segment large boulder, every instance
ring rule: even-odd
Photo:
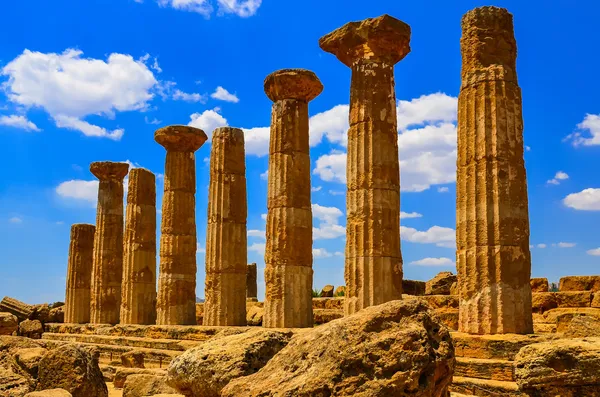
[[[42,335],[44,331],[42,323],[38,320],[25,320],[19,324],[19,335],[25,337],[32,339],[41,339]]]
[[[121,354],[121,362],[123,367],[128,368],[145,368],[145,353],[142,351],[133,350],[128,352]]]
[[[455,365],[454,349],[449,331],[423,301],[416,299],[399,301],[393,301],[377,306],[369,307],[349,316],[295,335],[287,346],[277,354],[260,370],[255,374],[233,380],[222,391],[222,397],[292,396],[297,397],[322,396],[358,396],[379,397],[400,396],[423,397],[446,397],[447,386],[451,383]]]
[[[49,313],[48,322],[51,323],[64,323],[64,306],[60,306],[58,307],[52,308]]]
[[[123,397],[139,397],[154,396],[160,394],[174,394],[178,392],[166,384],[166,380],[164,376],[159,376],[144,374],[130,375],[125,382],[123,390]]]
[[[422,281],[408,280],[402,279],[402,290],[403,294],[417,296],[421,296],[425,294],[426,283]]]
[[[168,384],[187,396],[218,397],[225,386],[233,379],[252,374],[259,370],[277,353],[286,346],[292,336],[291,332],[267,330],[260,329],[207,341],[201,345],[186,351],[181,355],[172,360],[168,370]]]
[[[123,388],[125,383],[129,376],[137,375],[141,374],[146,375],[151,375],[155,376],[162,377],[166,376],[166,369],[156,368],[145,369],[135,368],[126,368],[118,367],[113,377],[113,381],[114,387],[119,388]]]
[[[324,286],[319,295],[322,298],[330,298],[334,296],[334,286],[332,285],[328,285]]]
[[[580,315],[581,316],[576,316],[571,319],[564,334],[565,337],[570,338],[597,337],[600,337],[600,319],[596,318],[592,316]]]
[[[522,348],[515,358],[515,376],[519,389],[531,397],[559,396],[564,397],[600,397],[600,338],[590,338],[588,339],[564,339],[534,344]]]
[[[72,394],[67,391],[63,389],[48,389],[50,390],[45,390],[41,391],[33,392],[26,394],[25,397],[72,397]]]
[[[46,348],[40,347],[33,348],[29,348],[19,349],[15,352],[14,357],[19,366],[29,373],[32,377],[37,378],[38,376],[39,363],[48,351]]]
[[[247,325],[250,326],[261,326],[263,321],[264,313],[264,308],[256,305],[257,306],[251,306],[247,308],[246,317]]]
[[[43,324],[49,322],[50,312],[50,306],[46,303],[42,304],[38,304],[33,306],[33,310],[30,316],[29,315],[29,320],[38,320]]]
[[[425,291],[425,295],[450,295],[453,283],[457,282],[457,276],[452,274],[451,272],[441,272],[426,283]]]
[[[0,396],[22,396],[35,389],[36,381],[32,375],[20,364],[16,358],[23,349],[38,348],[43,347],[41,343],[26,338],[9,336],[0,336]]]
[[[549,290],[549,286],[548,279],[546,278],[531,278],[530,280],[530,284],[532,292],[548,292]]]
[[[559,289],[561,292],[568,291],[594,291],[592,292],[600,291],[600,276],[568,276],[560,279],[559,285]]]
[[[38,390],[57,388],[62,388],[68,391],[75,397],[108,397],[108,390],[96,358],[91,354],[89,350],[77,345],[70,344],[61,346],[47,353],[42,359],[39,364]]]
[[[14,315],[10,313],[6,312],[0,312],[0,335],[11,335],[18,330],[18,318]]]

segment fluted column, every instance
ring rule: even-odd
[[[523,154],[523,130],[521,94],[516,75],[516,42],[514,37],[512,15],[505,9],[494,7],[481,7],[468,12],[462,19],[463,34],[461,39],[462,65],[462,84],[459,99],[458,122],[457,199],[457,264],[460,301],[459,308],[459,331],[474,334],[533,333],[530,283],[531,263],[529,247],[529,226],[526,175]]]
[[[129,167],[128,163],[105,162],[95,162],[90,165],[90,170],[99,180],[96,226],[93,254],[93,264],[91,286],[91,323],[108,324],[118,324],[120,319],[121,292],[123,269],[123,226],[124,222],[123,205],[124,192],[123,179],[127,174]]]
[[[140,168],[130,170],[127,200],[124,239],[124,259],[123,286],[121,308],[121,324],[154,324],[156,320],[156,187],[154,174],[147,170]]]
[[[257,298],[257,263],[252,263],[247,265],[246,282],[246,298],[255,299]]]
[[[71,229],[67,275],[64,320],[65,323],[90,323],[90,306],[91,284],[93,257],[95,226],[88,224],[73,224]]]
[[[203,325],[216,326],[246,326],[246,293],[247,233],[246,235],[247,205],[245,163],[244,132],[240,129],[228,127],[214,129],[212,137],[212,148],[210,160],[210,176],[207,224],[205,297]]]
[[[197,247],[195,213],[196,174],[195,167],[195,153],[207,140],[206,134],[201,130],[193,127],[176,125],[162,128],[155,132],[155,140],[166,149],[165,177],[161,227],[160,252],[160,264],[157,303],[157,325],[195,325],[196,273],[196,253]]]
[[[265,265],[265,280],[266,284],[265,311],[263,326],[270,328],[293,327],[309,327],[313,326],[312,301],[312,219],[311,200],[308,103],[320,94],[323,88],[322,84],[313,72],[300,69],[288,69],[275,72],[265,78],[265,93],[273,101],[270,136],[266,236]]]
[[[366,307],[402,298],[402,262],[399,227],[400,205],[400,188],[397,131],[396,100],[394,85],[394,65],[409,53],[410,27],[397,19],[385,15],[380,17],[347,24],[320,39],[320,45],[323,50],[331,53],[352,70],[350,105],[350,128],[348,132],[347,176],[347,210],[345,272],[346,289],[345,302],[345,314],[351,314]]]

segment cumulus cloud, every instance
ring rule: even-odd
[[[256,127],[258,128],[243,129],[244,133],[246,154],[255,156],[260,157],[266,156],[269,152],[270,127]]]
[[[247,236],[250,237],[254,237],[264,239],[266,238],[265,235],[266,232],[263,230],[256,230],[252,229],[254,230],[248,230],[247,232]]]
[[[596,256],[600,256],[600,248],[595,248],[597,249],[593,249],[586,251],[588,255]]]
[[[211,3],[207,0],[157,0],[157,3],[162,7],[171,7],[175,9],[184,11],[193,12],[200,14],[206,17],[210,16],[214,9]]]
[[[323,138],[326,138],[330,143],[339,144],[343,146],[347,146],[347,132],[349,128],[349,105],[337,105],[331,109],[315,115],[310,118],[309,123],[310,133],[309,140],[310,146],[315,146],[322,142]]]
[[[537,245],[537,248],[543,249],[547,248],[547,244],[543,243],[541,243]]]
[[[235,94],[231,94],[229,91],[224,88],[220,86],[218,86],[214,93],[211,94],[211,98],[223,101],[234,103],[238,103],[239,99]]]
[[[249,252],[254,252],[259,255],[264,256],[266,245],[265,243],[254,243],[247,247]]]
[[[95,205],[98,195],[98,189],[99,181],[71,180],[60,183],[55,190],[57,194],[61,197],[70,199],[83,200]]]
[[[321,190],[322,190],[322,186],[313,186],[315,187],[311,187],[311,191],[313,192],[317,192]]]
[[[19,115],[4,115],[0,117],[0,125],[21,129],[27,131],[41,131],[34,123],[29,120],[24,116]]]
[[[449,192],[449,188],[447,187],[438,187],[437,191],[440,193],[444,193]]]
[[[573,146],[587,146],[600,145],[600,115],[587,114],[582,122],[577,125],[578,130],[567,136],[563,141],[570,141]]]
[[[205,103],[207,98],[206,99],[206,95],[204,95],[197,93],[188,93],[184,92],[179,89],[175,89],[173,92],[172,97],[175,100],[179,100],[187,102],[196,102]]]
[[[320,156],[316,161],[314,171],[313,169],[313,174],[318,176],[322,181],[333,182],[346,183],[346,165],[347,153],[335,150],[330,153]]]
[[[600,211],[600,188],[589,188],[579,192],[570,194],[563,199],[563,203],[568,207],[578,210],[593,211]]]
[[[555,185],[559,185],[561,182],[561,181],[569,179],[569,175],[566,173],[562,171],[558,171],[555,175],[554,178],[547,181],[547,184]]]
[[[400,226],[400,233],[401,239],[409,242],[425,244],[435,244],[436,246],[448,248],[455,248],[456,244],[456,233],[454,229],[445,227],[434,226],[425,231],[420,231],[416,229],[404,226]]]
[[[411,262],[409,264],[413,265],[426,266],[447,266],[454,265],[454,261],[448,258],[443,257],[437,258],[429,257],[427,258],[423,258],[423,259]]]
[[[268,168],[266,171],[260,174],[260,178],[263,180],[268,180]]]
[[[315,259],[328,258],[333,256],[333,254],[323,248],[313,248],[312,250],[313,256]]]
[[[423,215],[419,213],[415,212],[408,213],[404,212],[401,212],[400,214],[400,218],[402,219],[421,218]]]
[[[202,113],[195,113],[190,116],[191,120],[188,125],[193,127],[202,129],[206,133],[208,137],[210,142],[212,135],[213,131],[217,128],[227,126],[228,124],[227,120],[215,110],[207,110]]]
[[[572,248],[576,246],[576,243],[562,242],[560,242],[556,245],[560,248]]]
[[[68,49],[62,53],[43,53],[26,50],[2,69],[1,74],[8,77],[4,89],[10,101],[25,108],[40,108],[45,110],[54,120],[59,127],[77,130],[88,136],[118,139],[122,136],[122,130],[116,130],[111,133],[101,127],[93,126],[83,119],[90,115],[103,115],[112,119],[116,112],[143,110],[148,107],[148,103],[154,96],[152,91],[157,84],[156,78],[145,62],[146,58],[136,60],[130,55],[115,53],[109,55],[107,60],[84,58],[82,50]]]
[[[169,7],[178,10],[197,13],[208,19],[215,10],[214,3],[218,8],[218,15],[234,14],[240,17],[245,18],[255,15],[263,0],[216,0],[216,2],[209,0],[156,0],[159,6],[164,7]],[[133,0],[137,3],[143,3],[145,0]]]
[[[262,0],[217,0],[219,7],[220,12],[225,13],[229,13],[237,15],[243,18],[246,18],[255,15],[259,7],[261,6]]]
[[[345,235],[346,232],[345,227],[339,224],[339,218],[343,216],[343,212],[339,209],[335,207],[328,207],[313,203],[312,208],[313,217],[320,221],[318,227],[313,227],[313,240],[328,239],[334,239]]]

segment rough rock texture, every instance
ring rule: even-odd
[[[426,282],[425,295],[450,295],[452,285],[457,281],[457,276],[449,272],[441,272],[432,279]]]
[[[42,334],[44,331],[42,323],[38,320],[25,320],[19,324],[19,335],[25,337],[32,339],[41,339]]]
[[[196,273],[197,269],[196,260],[197,241],[196,234],[195,209],[196,175],[195,168],[195,152],[209,139],[201,129],[185,126],[168,126],[155,131],[155,141],[167,150],[165,168],[160,247],[160,269],[157,302],[157,325],[196,325],[195,306]]]
[[[600,319],[592,316],[581,315],[573,317],[563,335],[568,338],[600,337]]]
[[[595,292],[600,291],[600,276],[568,276],[560,279],[559,285],[559,289],[561,292],[568,291],[591,291]]]
[[[24,337],[0,336],[0,396],[19,397],[34,389],[36,385],[36,381],[29,372],[29,368],[24,363],[20,363],[17,358],[20,352],[26,349],[40,348],[43,347],[41,343]]]
[[[596,308],[557,308],[549,310],[543,314],[545,321],[549,323],[558,323],[560,318],[564,322],[571,319],[575,316],[581,315],[583,314],[593,316],[600,319],[600,309]]]
[[[426,282],[420,281],[402,279],[402,290],[403,294],[417,296],[421,296],[425,294],[426,286]]]
[[[455,364],[453,344],[449,332],[423,301],[415,300],[393,301],[377,306],[369,307],[355,314],[298,334],[256,374],[234,380],[222,392],[222,397],[287,396],[303,397],[314,396],[362,396],[377,397],[400,396],[445,397],[447,387],[451,382]]]
[[[334,297],[344,297],[346,293],[346,287],[345,285],[343,286],[338,286],[335,291],[334,293]]]
[[[246,282],[246,298],[257,298],[257,263],[252,263],[247,265]]]
[[[326,285],[321,291],[319,295],[322,298],[329,297],[333,297],[334,295],[334,286],[332,285]]]
[[[38,390],[57,388],[62,388],[68,391],[75,397],[108,397],[108,390],[97,361],[87,349],[76,345],[64,345],[59,348],[50,351],[43,357],[39,364]]]
[[[237,326],[246,325],[246,302],[247,242],[246,226],[247,216],[247,205],[244,133],[240,128],[222,127],[214,130],[212,137],[212,149],[210,159],[210,180],[209,184],[206,244],[206,263],[204,325],[215,326]]]
[[[122,354],[121,357],[121,362],[124,368],[145,368],[144,361],[144,351],[137,351],[133,350]]]
[[[22,321],[29,318],[29,317],[33,311],[33,306],[20,301],[11,297],[5,296],[0,303],[0,312],[5,312],[10,313],[16,316],[20,322]]]
[[[563,397],[600,397],[600,379],[598,375],[600,371],[600,338],[589,338],[587,339],[566,339],[529,345],[520,350],[515,359],[515,376],[520,390],[532,397],[558,396]]]
[[[531,278],[530,280],[530,284],[532,292],[548,292],[549,290],[549,284],[547,278]]]
[[[203,325],[204,309],[204,303],[196,303],[195,306],[195,311],[196,325]]]
[[[246,322],[248,326],[262,326],[263,322],[264,314],[265,314],[264,307],[254,306],[252,306],[247,309],[246,316]]]
[[[31,320],[38,320],[43,324],[49,322],[51,309],[49,304],[45,303],[41,304],[39,304],[33,305],[33,310],[28,319]]]
[[[123,389],[123,397],[139,397],[154,396],[158,394],[173,394],[178,392],[176,390],[166,384],[166,378],[164,377],[144,374],[130,375],[125,382]]]
[[[345,306],[345,314],[351,314],[366,307],[402,298],[402,262],[399,227],[400,203],[400,174],[398,157],[396,99],[394,84],[394,65],[410,52],[409,44],[411,31],[408,24],[386,15],[357,22],[351,22],[321,38],[318,45],[325,51],[331,53],[352,70],[348,140],[348,159],[346,168],[347,184],[346,208],[347,212],[345,263],[345,283],[347,287]]]
[[[135,168],[129,174],[129,184],[128,188],[124,237],[123,284],[122,302],[120,310],[121,324],[154,324],[156,320],[156,186],[154,173],[141,168]]]
[[[168,369],[168,384],[174,387],[186,396],[219,397],[221,391],[231,380],[257,372],[262,367],[289,342],[292,333],[266,330],[256,330],[241,334],[224,337],[213,341],[209,341],[197,347],[188,350],[173,360]]]
[[[524,334],[533,332],[530,279],[531,275],[531,260],[529,246],[529,223],[526,175],[524,162],[523,127],[521,91],[518,85],[516,70],[516,42],[514,36],[512,15],[505,9],[494,7],[480,7],[466,13],[462,20],[461,50],[462,54],[462,84],[459,96],[458,113],[457,204],[457,264],[460,301],[459,331],[474,334],[516,333]]]
[[[71,228],[67,275],[64,320],[69,323],[90,323],[91,279],[92,275],[95,226],[88,224],[74,224]],[[51,310],[58,310],[57,307]]]
[[[63,389],[48,389],[50,390],[45,390],[41,391],[33,392],[26,394],[25,397],[73,397],[72,394],[67,391]]]
[[[14,358],[20,367],[29,373],[33,378],[37,378],[38,374],[39,364],[41,360],[45,355],[49,351],[43,347],[32,347],[30,348],[24,348],[16,350],[14,354]]]
[[[344,316],[344,311],[339,309],[313,309],[313,316],[315,325],[324,324]]]
[[[61,306],[61,307],[52,308],[49,313],[48,322],[51,323],[64,323],[65,321],[65,306]],[[89,309],[88,312],[89,314]]]
[[[124,193],[123,180],[128,172],[130,166],[126,163],[104,162],[95,162],[90,165],[90,171],[99,179],[96,230],[94,236],[93,263],[91,285],[90,322],[98,324],[118,324],[120,319],[121,287],[123,268],[123,226],[124,222],[123,205],[123,197]]]
[[[166,377],[166,370],[157,368],[144,369],[138,368],[117,368],[116,372],[115,372],[113,381],[115,387],[119,388],[123,388],[127,380],[130,376],[137,375],[148,375],[160,377]]]
[[[18,330],[18,324],[19,326],[18,318],[14,315],[10,313],[6,312],[0,312],[0,335],[11,335]]]
[[[309,126],[308,103],[320,94],[323,88],[322,84],[313,72],[300,69],[287,69],[272,73],[265,79],[264,86],[265,93],[274,102],[272,108],[270,134],[265,258],[265,282],[266,286],[264,327],[272,328],[287,327],[309,327],[313,325],[312,303],[313,260],[312,249],[312,222],[309,143]]]

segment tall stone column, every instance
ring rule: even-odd
[[[130,171],[127,199],[124,241],[124,258],[123,287],[121,307],[121,324],[154,324],[156,320],[156,189],[154,173],[141,168],[135,168]]]
[[[350,105],[350,128],[348,132],[347,177],[347,213],[345,267],[346,294],[345,299],[345,314],[351,314],[366,307],[402,298],[402,262],[399,225],[400,209],[400,189],[396,103],[394,83],[394,65],[405,57],[410,51],[410,26],[386,14],[381,17],[350,23],[321,38],[319,44],[323,50],[331,53],[352,70]]]
[[[193,127],[176,125],[162,128],[155,132],[155,140],[167,150],[166,158],[160,246],[160,262],[157,304],[157,325],[195,325],[196,273],[196,253],[197,247],[195,213],[196,174],[195,167],[195,153],[207,140],[206,134],[201,130]]]
[[[91,284],[93,257],[95,226],[88,224],[74,224],[71,228],[70,244],[69,249],[64,319],[64,323],[77,323],[84,324],[90,322],[90,306]]]
[[[247,210],[247,199],[246,188],[244,134],[241,129],[228,127],[214,129],[212,137],[212,148],[210,160],[210,176],[207,224],[205,297],[203,325],[216,326],[246,326],[246,292],[247,236],[246,232]]]
[[[121,292],[123,269],[123,226],[124,222],[123,207],[124,190],[123,181],[128,172],[129,167],[128,163],[108,162],[95,162],[90,165],[90,170],[99,180],[97,212],[93,254],[93,264],[91,286],[91,323],[102,324],[118,324],[120,319]]]
[[[246,282],[246,298],[255,299],[257,298],[257,263],[252,263],[247,265]]]
[[[311,199],[308,103],[322,92],[323,86],[315,74],[309,71],[300,69],[287,69],[275,72],[266,77],[264,85],[265,93],[273,101],[270,136],[266,236],[265,271],[266,293],[263,326],[268,328],[309,327],[313,326],[312,299],[312,280],[313,276],[312,261],[312,220]]]
[[[512,15],[505,9],[494,7],[480,7],[469,12],[462,18],[462,83],[458,105],[457,216],[457,260],[459,295],[459,331],[476,334],[517,333],[533,333],[530,280],[531,266],[529,239],[528,201],[524,157],[522,106],[521,94],[516,75],[516,42],[514,37]]]

